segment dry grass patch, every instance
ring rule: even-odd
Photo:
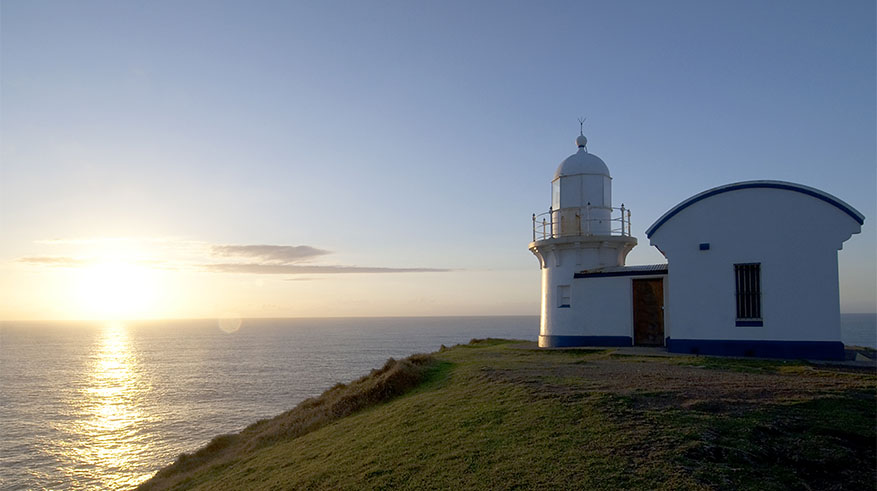
[[[164,468],[138,488],[142,490],[163,489],[181,484],[196,471],[210,467],[220,467],[246,454],[279,441],[291,439],[307,434],[363,409],[388,401],[409,391],[425,380],[432,369],[439,364],[431,355],[417,354],[402,360],[389,359],[382,368],[373,370],[370,374],[347,384],[339,383],[319,396],[305,400],[293,409],[273,418],[259,421],[237,434],[227,434],[216,437],[206,446],[191,454],[183,454],[170,466]]]

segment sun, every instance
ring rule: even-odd
[[[81,269],[77,274],[76,291],[79,306],[88,317],[103,320],[116,319],[120,320],[150,317],[154,314],[158,291],[156,272],[139,264],[122,260],[108,260],[96,263]]]

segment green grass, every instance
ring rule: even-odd
[[[877,379],[873,374],[841,374],[806,364],[692,357],[618,357],[609,350],[538,350],[522,347],[522,342],[488,339],[393,363],[349,385],[334,388],[275,419],[255,424],[237,436],[223,436],[192,456],[185,456],[144,485],[144,489],[420,489],[424,488],[495,489],[875,489],[875,399]],[[726,379],[733,382],[725,393],[720,382],[710,386],[709,402],[688,382]],[[326,409],[351,398],[357,400],[338,413]],[[296,431],[289,431],[289,421],[299,421]]]
[[[825,397],[804,402],[760,409],[740,416],[708,418],[680,415],[695,433],[695,444],[688,448],[682,460],[699,480],[717,489],[734,489],[743,486],[753,489],[873,489],[875,485],[874,420],[874,401],[849,397]]]
[[[806,361],[798,360],[743,359],[737,358],[704,356],[676,357],[673,362],[683,365],[695,366],[710,369],[730,370],[740,372],[747,372],[751,373],[764,372],[795,372],[810,366]]]

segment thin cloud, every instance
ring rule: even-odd
[[[96,237],[72,237],[34,240],[34,243],[44,245],[84,245],[130,243],[141,243],[145,244],[160,243],[183,242],[179,239],[172,237],[107,237],[100,236]]]
[[[336,265],[303,265],[281,264],[251,263],[220,263],[203,265],[210,272],[231,273],[258,274],[340,274],[363,273],[416,273],[439,272],[449,272],[451,269],[431,268],[403,268],[381,267],[344,266]]]
[[[71,257],[63,256],[31,256],[17,259],[18,262],[34,265],[57,267],[78,267],[88,263],[87,261]]]
[[[135,264],[142,267],[153,269],[158,269],[176,271],[183,269],[187,266],[182,263],[175,263],[163,260],[149,259],[140,259],[135,261]]]
[[[313,259],[331,254],[331,251],[307,245],[292,246],[259,244],[243,245],[215,244],[192,240],[154,237],[138,238],[116,237],[42,239],[36,243],[58,247],[104,245],[116,243],[137,244],[149,251],[145,256],[141,253],[125,258],[125,262],[152,269],[201,271],[205,272],[261,275],[352,274],[419,273],[436,273],[452,271],[452,269],[419,267],[401,268],[395,267],[312,264]],[[35,266],[66,268],[80,267],[101,262],[101,256],[82,256],[78,257],[57,255],[59,256],[35,256],[21,257],[15,261]],[[303,281],[320,278],[292,278],[291,281]]]
[[[330,254],[330,251],[325,250],[305,245],[295,246],[267,245],[214,245],[211,249],[212,254],[217,256],[247,258],[275,264],[289,264],[301,262],[323,255]]]

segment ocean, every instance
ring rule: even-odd
[[[513,317],[364,318],[245,320],[240,324],[212,321],[174,321],[101,324],[97,323],[34,323],[4,322],[0,328],[0,489],[121,489],[135,486],[175,459],[182,452],[192,452],[219,434],[238,431],[260,419],[274,416],[338,383],[351,381],[382,365],[390,357],[402,357],[484,337],[535,339],[538,333],[538,317]]]
[[[119,323],[62,323],[0,322],[0,489],[130,489],[173,461],[181,452],[192,452],[219,434],[239,431],[257,420],[278,414],[340,382],[348,382],[383,364],[387,358],[432,351],[475,338],[496,337],[535,340],[538,333],[538,316],[506,316],[498,317],[364,318],[245,320],[239,323],[201,320]],[[846,314],[842,316],[844,343],[874,347],[877,342],[877,314]]]

